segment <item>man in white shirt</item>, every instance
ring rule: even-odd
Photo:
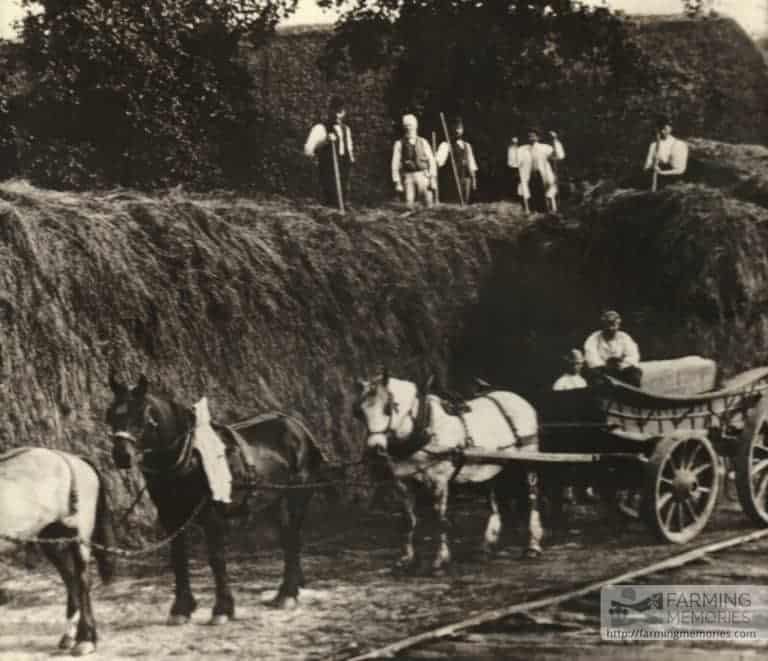
[[[317,157],[319,177],[324,203],[330,206],[337,206],[339,203],[334,170],[332,149],[336,149],[343,203],[347,202],[349,197],[351,169],[355,159],[351,130],[344,122],[346,112],[343,100],[335,96],[330,102],[328,122],[318,123],[312,128],[304,147],[304,153],[309,158]]]
[[[518,169],[520,181],[518,188],[518,194],[522,198],[525,212],[529,213],[532,205],[535,210],[557,212],[557,178],[551,161],[563,160],[565,156],[565,151],[555,132],[551,130],[550,135],[553,141],[553,146],[539,142],[539,135],[537,130],[531,129],[528,134],[529,144],[519,147],[515,140],[508,150],[508,167]]]
[[[674,137],[672,133],[672,125],[668,119],[662,117],[657,126],[658,131],[657,140],[650,144],[644,168],[647,171],[655,171],[658,178],[659,187],[673,183],[682,178],[687,169],[688,151],[687,143]]]
[[[397,192],[405,194],[405,202],[411,208],[418,196],[428,208],[432,204],[432,192],[435,186],[437,171],[436,161],[431,147],[428,141],[418,135],[418,120],[413,114],[406,114],[402,119],[404,137],[394,142],[391,166],[391,174],[393,183]]]
[[[460,201],[457,189],[457,185],[451,160],[452,152],[464,203],[469,203],[472,193],[477,187],[477,176],[478,168],[471,144],[464,139],[464,128],[462,119],[458,118],[453,123],[453,134],[450,143],[446,140],[439,145],[436,155],[436,159],[439,170],[439,187],[443,201],[456,203]]]
[[[587,338],[584,345],[584,353],[587,366],[593,373],[601,373],[609,375],[636,386],[640,385],[642,373],[638,365],[640,358],[638,346],[628,334],[620,330],[621,318],[617,311],[607,310],[601,316],[601,330],[596,331]]]

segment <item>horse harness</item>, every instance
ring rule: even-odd
[[[178,476],[188,474],[194,467],[192,462],[193,448],[194,423],[177,437],[173,441],[168,448],[158,449],[139,447],[137,440],[132,434],[126,431],[119,431],[112,434],[113,438],[121,438],[132,444],[139,452],[141,456],[141,472],[148,476],[163,474],[170,476]],[[168,468],[156,468],[148,466],[144,460],[145,456],[153,453],[170,452],[175,450],[181,445],[178,455],[172,466]],[[145,423],[145,428],[142,432],[142,440],[148,426],[156,431],[159,425],[149,413],[150,405],[148,403],[143,412],[143,419]]]
[[[391,443],[396,436],[393,426],[394,415],[397,411],[397,404],[392,393],[388,391],[388,401],[389,417],[386,428],[381,431],[371,430],[368,426],[366,431],[369,436],[377,433],[386,435],[388,442],[388,452],[394,459],[405,459],[422,450],[431,442],[434,434],[428,430],[431,424],[431,409],[428,404],[428,395],[417,395],[407,414],[412,420],[414,427],[406,442]],[[455,480],[466,462],[465,449],[476,446],[464,413],[471,412],[471,407],[464,401],[454,398],[441,398],[441,403],[447,415],[458,418],[464,430],[464,442],[450,451],[451,460],[454,466],[454,471],[450,479]],[[487,399],[493,403],[510,429],[515,440],[511,445],[499,446],[499,450],[523,447],[537,443],[537,434],[521,436],[514,422],[499,401],[489,393],[479,395],[479,399]],[[413,414],[414,406],[419,403],[417,416]]]

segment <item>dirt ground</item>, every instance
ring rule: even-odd
[[[549,539],[542,559],[520,560],[522,530],[508,537],[502,554],[487,560],[479,552],[486,511],[477,502],[463,502],[454,509],[455,537],[453,566],[446,576],[395,575],[390,568],[398,553],[396,504],[374,511],[350,507],[332,512],[314,511],[309,520],[304,566],[308,584],[301,594],[299,607],[292,611],[276,611],[265,606],[279,582],[283,565],[273,537],[257,527],[240,536],[229,553],[229,566],[237,607],[236,620],[218,628],[207,625],[213,600],[213,587],[199,535],[194,535],[193,588],[200,607],[190,624],[180,627],[167,627],[165,621],[172,599],[172,577],[161,554],[143,558],[141,564],[121,561],[117,580],[103,587],[94,576],[94,605],[100,633],[99,657],[113,659],[157,658],[256,659],[344,659],[394,640],[489,609],[615,574],[683,550],[657,543],[641,523],[608,517],[591,506],[574,507],[567,530]],[[63,628],[64,587],[50,566],[42,559],[32,570],[16,564],[3,569],[6,604],[0,606],[0,658],[24,661],[50,659]],[[750,527],[735,505],[726,501],[695,544],[721,539]],[[768,553],[745,574],[733,573],[732,580],[745,583],[768,576]],[[431,549],[430,530],[420,542],[421,549]]]

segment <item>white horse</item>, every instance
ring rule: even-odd
[[[415,560],[413,537],[417,523],[414,488],[420,483],[428,488],[440,524],[440,543],[432,567],[434,571],[439,571],[451,560],[446,513],[451,484],[481,483],[488,482],[499,475],[503,468],[499,463],[462,463],[462,450],[472,447],[488,451],[515,454],[538,450],[538,429],[536,411],[526,400],[509,391],[493,391],[466,402],[466,411],[455,415],[447,413],[440,397],[421,393],[414,383],[389,377],[386,373],[381,378],[358,382],[357,412],[367,425],[367,450],[385,457],[396,479],[396,485],[403,498],[407,521],[403,555],[397,564],[398,568],[410,566]],[[541,553],[542,529],[537,504],[537,482],[535,473],[526,470],[529,512],[527,556],[532,557]],[[501,528],[501,519],[495,487],[489,489],[490,516],[485,529],[484,548],[490,552],[497,545]]]
[[[43,538],[71,540],[58,543],[41,543],[42,549],[60,573],[67,589],[67,629],[58,646],[78,656],[95,652],[97,636],[90,595],[89,563],[92,550],[88,543],[92,539],[103,546],[112,545],[114,537],[110,514],[99,474],[89,463],[69,453],[42,448],[17,448],[0,456],[0,554],[14,550],[24,539]],[[111,557],[101,549],[93,549],[102,581],[109,581],[113,572]]]

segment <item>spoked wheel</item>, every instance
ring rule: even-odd
[[[739,501],[744,512],[757,524],[763,526],[768,525],[768,412],[760,412],[745,428],[742,438],[743,442],[734,460],[736,475],[736,484]]]
[[[664,437],[657,445],[648,463],[643,506],[644,519],[663,541],[681,544],[690,541],[702,531],[715,507],[718,491],[717,455],[708,439],[695,436]]]

